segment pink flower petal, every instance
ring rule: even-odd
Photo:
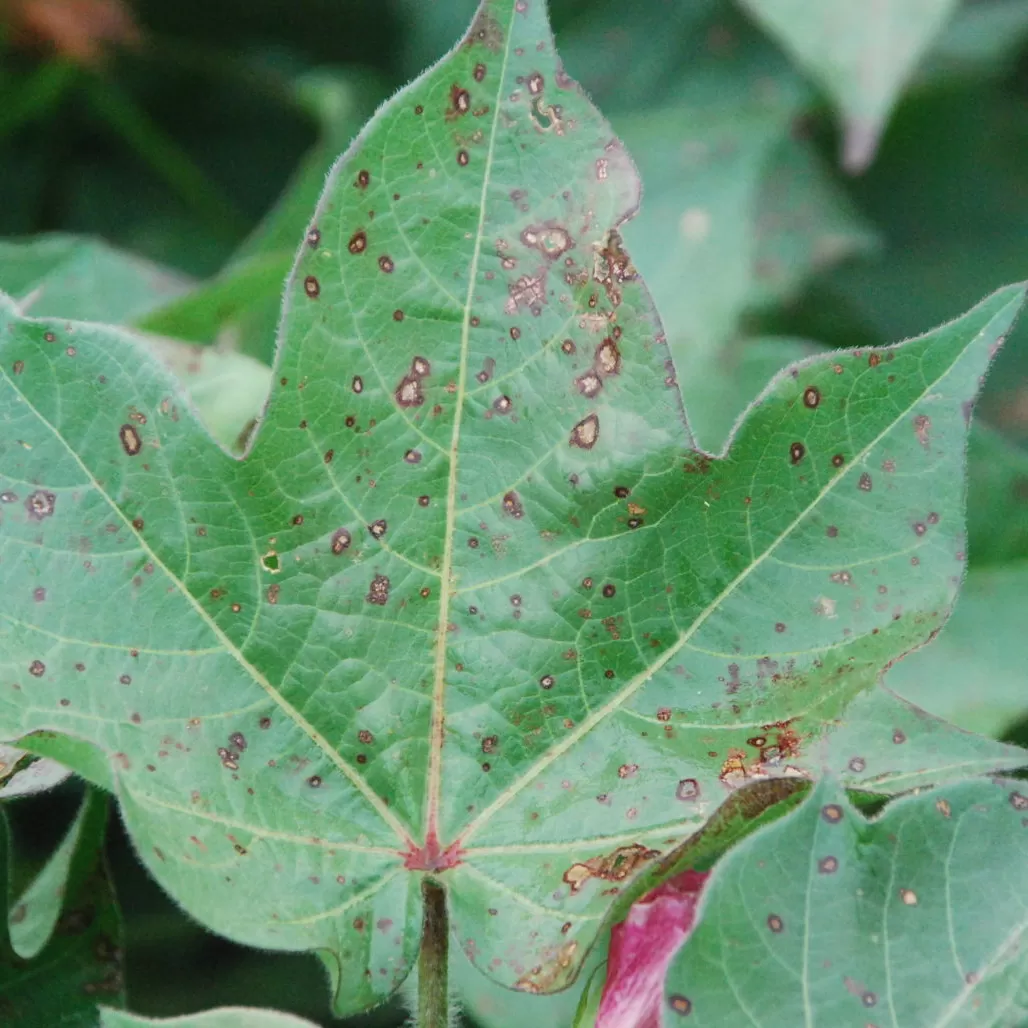
[[[664,981],[669,962],[692,930],[697,903],[709,873],[686,871],[665,882],[631,906],[627,919],[612,929],[606,981],[595,1028],[660,1028]]]

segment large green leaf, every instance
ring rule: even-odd
[[[719,459],[694,449],[657,315],[616,231],[638,202],[638,183],[623,148],[556,60],[541,3],[487,0],[462,46],[381,110],[330,178],[290,283],[270,405],[245,460],[235,460],[208,438],[165,370],[116,329],[27,318],[8,306],[0,333],[4,591],[0,603],[0,651],[14,687],[0,692],[0,735],[48,730],[48,754],[81,770],[83,741],[108,760],[127,825],[148,868],[188,911],[214,929],[253,945],[319,951],[333,971],[337,1010],[362,1008],[387,996],[407,974],[419,942],[422,880],[431,875],[445,888],[455,936],[473,964],[501,983],[533,992],[558,988],[572,979],[624,881],[695,833],[735,788],[758,779],[813,775],[850,699],[872,686],[884,664],[926,639],[945,619],[963,570],[962,461],[970,401],[1023,296],[1020,287],[1001,290],[958,321],[896,348],[835,354],[787,369],[762,394]]]
[[[0,926],[0,1016],[4,1024],[24,1028],[51,1028],[56,1025],[89,1028],[97,1024],[97,1003],[117,1004],[123,1001],[120,941],[120,919],[103,865],[102,850],[108,803],[102,794],[90,792],[60,846],[24,892],[7,908],[11,856],[6,819],[0,811],[0,881],[3,885],[4,905]]]
[[[824,0],[816,5],[803,0],[739,0],[742,4],[826,90],[844,116],[846,137],[843,161],[852,170],[862,170],[873,158],[883,126],[900,93],[924,53],[954,10],[959,0],[877,0],[872,5],[863,0]]]
[[[1028,927],[1022,887],[1028,873],[1028,797],[1021,781],[970,781],[895,802],[875,821],[867,822],[830,781],[817,788],[798,811],[746,839],[721,862],[705,890],[699,925],[673,961],[667,980],[665,1024],[716,1026],[738,1023],[852,1027],[887,1024],[913,1028],[998,1028],[1023,1024],[1028,1011],[1027,962],[1023,939]]]

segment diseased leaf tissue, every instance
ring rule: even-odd
[[[129,829],[152,873],[192,914],[217,931],[256,946],[319,950],[333,967],[339,1011],[360,1009],[387,996],[404,978],[418,949],[422,876],[432,873],[445,888],[456,938],[475,965],[503,984],[537,992],[570,982],[620,888],[639,871],[692,835],[734,789],[760,777],[817,775],[820,739],[888,662],[928,638],[944,620],[964,569],[961,462],[970,401],[1022,295],[1009,288],[932,335],[892,348],[837,354],[786,370],[757,400],[722,458],[696,450],[685,421],[660,322],[617,232],[638,203],[638,177],[609,127],[559,65],[541,0],[486,0],[462,45],[384,108],[335,170],[307,233],[288,292],[272,395],[249,454],[238,461],[211,442],[163,369],[113,329],[2,313],[2,550],[0,734],[14,738],[40,730],[89,740],[107,760]]]

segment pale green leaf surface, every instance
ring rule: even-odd
[[[0,743],[0,798],[5,800],[48,790],[66,779],[72,772],[55,761],[36,758],[23,750]]]
[[[666,985],[664,1024],[719,1027],[730,1024],[831,1026],[837,1028],[895,1025],[916,1028],[1014,1028],[1028,1016],[1028,962],[1023,941],[1028,925],[1022,886],[1028,875],[1028,799],[1020,781],[968,781],[893,802],[878,820],[867,822],[830,780],[819,786],[797,811],[744,840],[717,867],[704,892],[696,929],[671,964]]]
[[[805,0],[739,0],[740,3],[827,92],[845,120],[844,164],[852,171],[862,170],[872,161],[885,121],[919,61],[957,6],[957,0],[828,0],[813,4]]]
[[[925,640],[947,615],[963,570],[962,462],[968,403],[1023,298],[1019,286],[999,291],[956,322],[895,348],[829,355],[786,370],[766,388],[719,459],[694,449],[658,317],[614,229],[636,206],[639,185],[623,148],[556,61],[541,5],[489,0],[462,46],[383,108],[329,180],[290,284],[270,404],[246,459],[237,461],[207,437],[167,371],[117,330],[3,313],[0,353],[3,594],[0,598],[0,654],[14,687],[0,693],[0,732],[13,738],[45,728],[106,753],[127,826],[147,867],[189,912],[217,931],[257,946],[317,950],[331,968],[339,1012],[382,1001],[408,974],[421,926],[421,876],[433,873],[446,889],[455,939],[476,966],[504,985],[547,992],[570,983],[613,903],[609,888],[692,836],[735,788],[763,777],[817,775],[823,740],[889,661]]]
[[[100,1013],[100,1028],[316,1028],[313,1022],[278,1011],[238,1007],[226,1007],[183,1016],[167,1018],[149,1018],[105,1007]]]
[[[0,289],[16,298],[25,310],[36,316],[50,316],[116,323],[128,321],[184,292],[190,284],[186,278],[139,257],[114,248],[98,239],[55,234],[24,241],[0,241]]]
[[[120,963],[120,918],[103,865],[102,848],[107,811],[106,797],[89,792],[68,836],[30,887],[10,907],[10,937],[8,931],[7,886],[11,856],[6,820],[0,812],[0,882],[4,883],[5,910],[0,923],[0,1023],[23,1028],[90,1028],[98,1024],[97,1001],[119,1005],[123,1000],[123,984]]]
[[[953,615],[932,645],[906,658],[888,671],[887,680],[890,687],[920,706],[968,730],[998,736],[1028,711],[1028,639],[1024,622],[1025,604],[1028,597],[1028,563],[1022,561],[1006,567],[973,568],[964,584]]]

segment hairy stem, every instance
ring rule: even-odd
[[[445,890],[427,876],[423,881],[424,914],[419,964],[418,989],[418,1028],[448,1028],[448,921]]]

